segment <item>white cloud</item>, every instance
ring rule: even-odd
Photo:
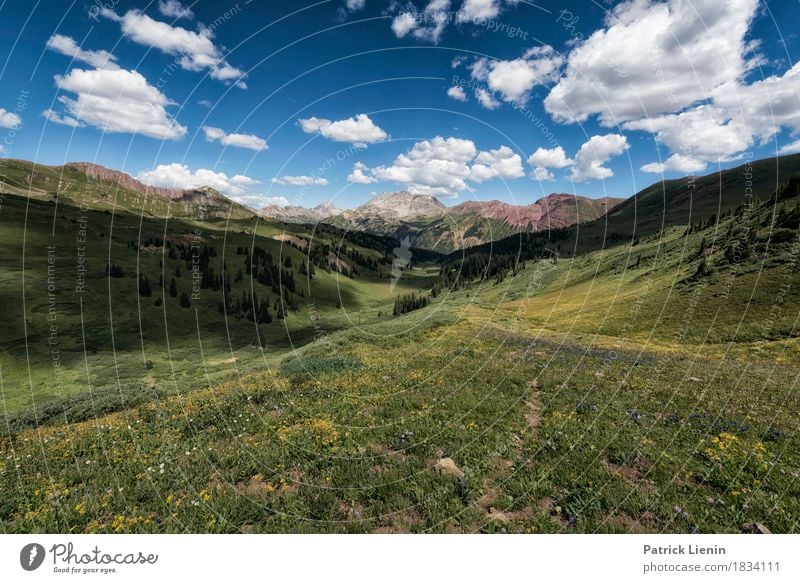
[[[77,61],[88,64],[95,68],[102,69],[120,69],[116,62],[116,57],[108,51],[102,50],[84,50],[70,37],[58,34],[55,34],[47,41],[46,48],[70,57]]]
[[[309,176],[294,176],[286,175],[284,176],[276,177],[271,179],[271,182],[275,184],[301,186],[323,186],[328,184],[328,180],[324,178],[320,178]]]
[[[20,116],[15,113],[7,111],[3,108],[0,108],[0,127],[12,129],[17,129],[22,125],[22,120]]]
[[[656,162],[646,164],[641,167],[641,171],[648,173],[678,172],[684,174],[695,174],[706,169],[707,163],[679,154],[674,154],[662,163]]]
[[[378,181],[375,178],[364,173],[369,170],[367,166],[360,162],[355,162],[352,173],[348,175],[347,180],[350,182],[361,184],[370,184]]]
[[[82,125],[82,124],[72,117],[59,115],[58,113],[51,109],[48,109],[41,113],[48,121],[54,123],[71,127],[78,127]]]
[[[346,0],[346,6],[349,11],[353,12],[363,10],[365,6],[365,0]]]
[[[628,0],[615,7],[606,19],[605,25],[569,53],[566,73],[545,99],[545,109],[559,122],[582,122],[595,115],[603,125],[621,125],[624,129],[650,132],[669,151],[666,160],[643,165],[643,172],[699,173],[711,163],[727,162],[739,158],[743,152],[771,140],[785,127],[795,134],[800,133],[800,62],[784,73],[747,84],[742,79],[763,60],[756,52],[759,43],[746,39],[758,7],[757,0],[687,2],[683,0]]]
[[[228,198],[254,210],[258,210],[268,206],[274,205],[280,207],[289,206],[289,202],[284,196],[266,196],[262,194],[244,194],[242,195],[230,195]]]
[[[738,153],[750,147],[753,143],[753,136],[743,124],[729,118],[724,109],[711,105],[704,105],[680,113],[627,122],[622,126],[626,129],[647,131],[654,134],[656,141],[668,147],[670,151],[675,152],[664,164],[654,163],[645,165],[642,169],[647,172],[662,172],[666,171],[697,172],[704,170],[707,162],[722,162],[731,160]]]
[[[168,17],[178,19],[183,18],[190,20],[194,18],[194,13],[189,7],[185,6],[178,0],[159,0],[158,8],[162,15]]]
[[[800,152],[800,139],[799,139],[791,143],[787,144],[780,148],[778,153],[782,155],[796,153]]]
[[[414,14],[409,12],[405,12],[395,16],[392,22],[391,29],[398,38],[403,38],[416,27],[417,20]]]
[[[485,83],[494,92],[499,93],[503,100],[507,102],[522,103],[528,101],[532,88],[537,85],[544,85],[555,82],[558,78],[565,59],[550,46],[545,45],[527,50],[520,58],[509,60],[493,60],[485,58],[478,59],[470,65],[471,76],[474,80]]]
[[[531,174],[531,178],[541,182],[554,180],[554,175],[547,168],[541,167],[536,167]]]
[[[735,84],[720,87],[713,96],[714,105],[723,108],[729,117],[734,119],[762,142],[773,138],[783,126],[790,127],[795,133],[800,131],[800,61],[780,76],[771,76],[748,85]]]
[[[447,0],[431,0],[421,12],[417,11],[413,4],[408,4],[406,10],[398,14],[393,18],[391,26],[393,32],[398,38],[402,38],[409,34],[420,40],[438,44],[445,28],[452,18],[449,12],[451,1]]]
[[[558,146],[551,149],[538,148],[528,159],[528,163],[532,166],[546,168],[564,168],[571,165],[575,162],[567,157],[563,147]]]
[[[136,176],[140,181],[153,186],[176,189],[198,188],[204,186],[208,186],[226,195],[235,196],[244,196],[247,187],[256,185],[260,182],[248,176],[240,175],[229,177],[224,173],[206,169],[199,169],[192,172],[187,165],[173,163],[171,164],[162,164],[151,170],[141,172]]]
[[[472,189],[469,182],[482,182],[493,178],[514,179],[524,175],[521,157],[505,146],[489,151],[478,151],[472,140],[438,137],[418,142],[407,152],[399,155],[391,165],[368,169],[363,165],[357,165],[351,177],[364,175],[370,182],[379,181],[393,182],[405,185],[410,193],[449,197],[457,196],[459,192]]]
[[[324,137],[331,140],[341,142],[347,142],[359,145],[383,141],[388,138],[388,134],[378,126],[365,114],[359,114],[353,117],[335,122],[327,119],[320,119],[315,117],[298,120],[304,132],[309,133],[319,132]]]
[[[501,103],[494,98],[485,88],[481,87],[477,87],[475,90],[475,95],[479,103],[485,108],[490,110],[494,110],[500,107]]]
[[[747,58],[755,46],[746,40],[747,30],[755,15],[758,0],[741,0],[688,2],[684,0],[627,0],[614,7],[606,17],[605,26],[577,45],[569,54],[565,74],[553,88],[545,100],[545,108],[557,121],[571,123],[584,121],[596,114],[603,125],[612,126],[618,123],[675,112],[707,98],[718,88],[735,82],[755,64]]]
[[[202,127],[208,142],[219,141],[222,145],[250,149],[256,151],[262,151],[269,148],[265,140],[253,134],[241,134],[237,133],[229,134],[219,128],[206,126]]]
[[[628,149],[627,137],[619,134],[594,135],[583,144],[573,159],[568,158],[561,145],[551,149],[538,148],[527,160],[535,168],[531,176],[534,180],[543,181],[553,180],[554,176],[549,168],[571,168],[570,178],[577,182],[608,178],[614,175],[612,170],[603,165],[612,157],[620,154]]]
[[[77,100],[62,95],[59,100],[65,107],[70,116],[80,121],[110,133],[136,133],[159,139],[181,139],[186,133],[186,127],[179,125],[168,113],[165,108],[172,103],[156,88],[150,85],[144,77],[137,71],[100,69],[91,70],[73,69],[64,77],[56,76],[57,86],[63,91],[77,94]]]
[[[621,154],[629,148],[626,137],[619,134],[609,134],[601,136],[597,135],[593,136],[585,143],[581,147],[575,157],[574,164],[572,165],[570,178],[574,181],[581,182],[596,179],[604,179],[612,177],[614,173],[611,169],[603,166],[611,157]]]
[[[459,86],[451,86],[447,91],[447,95],[453,99],[463,102],[466,101],[466,94],[463,88]]]
[[[471,179],[477,182],[483,182],[490,179],[497,178],[501,178],[505,180],[509,180],[523,177],[525,174],[520,155],[515,153],[508,146],[501,146],[500,148],[488,151],[483,151],[478,153],[471,168]]]
[[[497,17],[500,12],[501,6],[501,0],[465,0],[457,14],[458,21],[471,21],[483,19],[492,19]]]
[[[212,33],[210,29],[201,26],[200,32],[196,32],[155,20],[135,8],[120,16],[110,9],[104,7],[100,13],[107,18],[120,23],[123,35],[138,44],[158,49],[167,54],[179,56],[178,63],[181,68],[191,71],[201,71],[208,68],[213,79],[231,82],[237,81],[236,85],[242,88],[247,86],[239,81],[244,76],[244,72],[231,65],[223,58],[221,49],[212,42]]]

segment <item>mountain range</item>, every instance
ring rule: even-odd
[[[607,197],[598,199],[566,194],[551,194],[528,205],[515,205],[493,200],[487,202],[471,201],[448,207],[435,197],[404,192],[380,194],[363,205],[351,210],[340,211],[330,203],[312,208],[268,206],[257,212],[261,216],[294,223],[326,222],[341,228],[357,230],[408,241],[412,247],[448,252],[500,239],[520,231],[546,231],[567,227],[599,218],[624,199]]]
[[[624,199],[609,197],[598,199],[566,194],[551,194],[528,205],[515,205],[493,200],[487,202],[471,201],[448,207],[434,197],[403,192],[385,193],[352,210],[343,210],[328,202],[312,207],[270,205],[255,211],[227,197],[210,187],[175,189],[148,185],[124,172],[85,162],[68,163],[62,166],[45,166],[26,161],[5,159],[0,162],[0,180],[6,192],[46,199],[57,199],[79,206],[88,202],[94,207],[117,211],[126,210],[148,216],[193,217],[203,216],[244,220],[254,216],[294,224],[314,224],[322,222],[342,228],[409,241],[412,247],[447,253],[500,239],[521,231],[538,232],[567,227],[599,218]]]

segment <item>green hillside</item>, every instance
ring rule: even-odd
[[[242,221],[167,221],[93,210],[84,222],[79,209],[59,206],[56,236],[57,333],[70,391],[55,391],[48,322],[47,263],[54,204],[7,195],[2,202],[2,303],[16,307],[6,327],[2,358],[3,389],[8,412],[0,447],[0,487],[20,494],[0,500],[0,529],[6,532],[749,532],[757,524],[777,533],[797,532],[800,509],[797,380],[800,376],[800,276],[800,173],[791,174],[799,156],[753,163],[753,196],[737,198],[741,169],[694,180],[702,189],[687,202],[677,182],[637,194],[637,206],[662,204],[662,219],[641,221],[629,203],[593,223],[540,236],[517,236],[440,259],[420,253],[391,288],[393,240],[321,226],[313,235],[304,227]],[[223,289],[205,288],[189,308],[158,286],[158,275],[187,267],[179,246],[199,228],[215,275],[231,274],[231,297],[258,291],[274,321],[259,324],[233,306],[219,310]],[[248,258],[267,253],[294,277],[295,293],[235,275]],[[84,223],[93,236],[91,276],[83,303],[74,290],[74,237]],[[333,268],[317,267],[309,285],[301,278],[298,265],[326,259],[335,248]],[[136,267],[149,278],[152,295],[142,296]],[[179,293],[189,289],[186,272],[175,279]],[[122,278],[105,275],[108,263],[122,268]],[[426,301],[406,301],[397,316],[397,295]],[[289,308],[280,320],[281,297]]]
[[[65,203],[6,194],[0,210],[0,302],[4,307],[4,325],[0,335],[0,354],[5,408],[14,410],[66,395],[109,386],[158,383],[172,390],[207,384],[212,379],[264,364],[320,335],[389,314],[395,295],[431,284],[436,273],[423,266],[409,269],[390,292],[392,249],[398,242],[358,233],[345,234],[329,226],[311,233],[296,225],[285,229],[277,223],[212,217],[201,220],[151,218],[118,209],[83,210]],[[247,261],[258,254],[261,268],[248,271]]]

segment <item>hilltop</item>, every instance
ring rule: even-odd
[[[254,216],[253,211],[207,186],[197,188],[177,189],[160,188],[145,184],[126,173],[89,162],[68,163],[62,166],[46,166],[22,160],[0,159],[0,181],[5,192],[42,200],[56,200],[68,205],[104,209],[126,210],[152,217],[196,217],[200,215],[246,219]]]

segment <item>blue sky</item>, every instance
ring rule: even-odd
[[[359,205],[378,192],[403,190],[439,196],[445,204],[493,198],[524,205],[554,191],[594,196],[627,196],[656,181],[738,165],[746,157],[761,158],[800,150],[800,74],[795,1],[630,0],[617,3],[481,0],[266,2],[99,1],[0,3],[0,135],[1,155],[52,164],[87,160],[125,171],[149,183],[175,187],[210,184],[231,197],[257,207],[275,200],[308,206],[331,200],[342,209]]]

